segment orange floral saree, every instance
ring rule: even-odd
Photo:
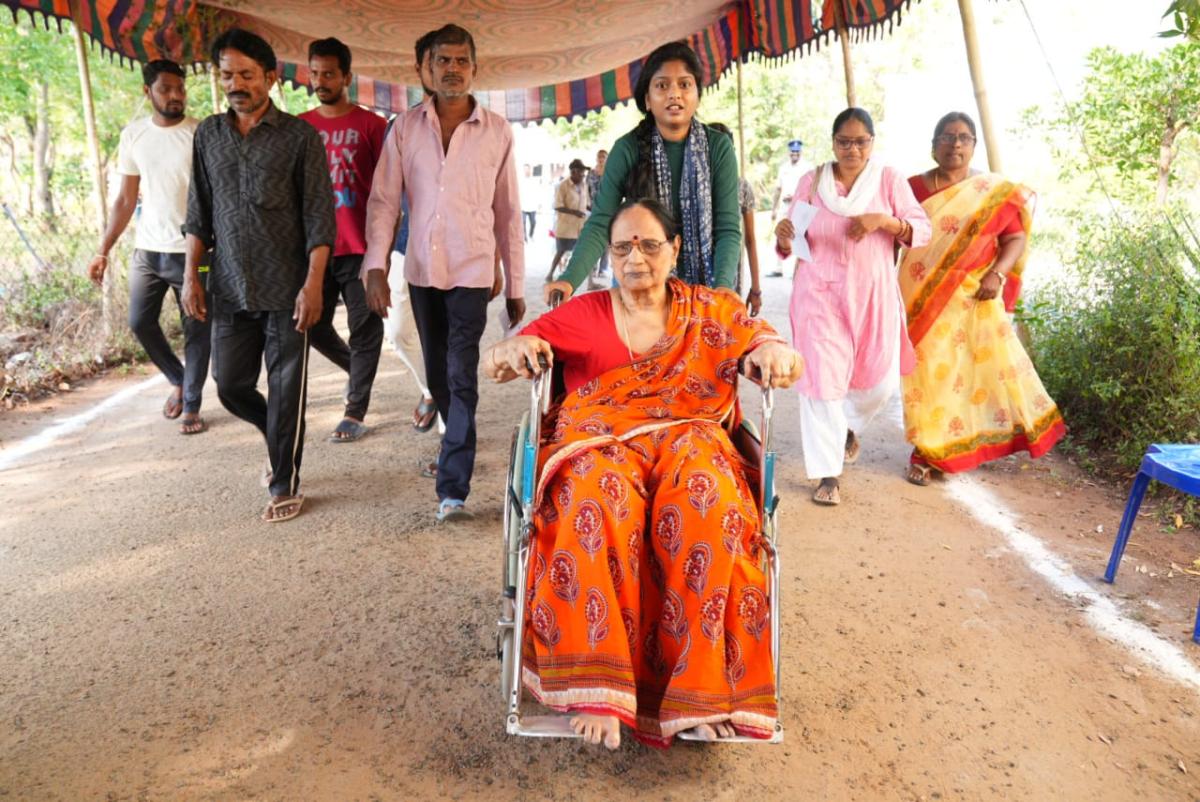
[[[529,625],[523,639],[525,684],[540,702],[556,710],[617,716],[641,741],[665,748],[677,733],[704,723],[729,721],[741,735],[769,738],[776,718],[768,603],[760,560],[760,516],[750,482],[757,468],[738,455],[727,432],[740,422],[736,386],[739,358],[766,341],[784,342],[763,319],[751,318],[731,291],[689,286],[672,278],[668,332],[650,352],[593,379],[563,399],[544,435],[543,460],[535,501],[537,534],[528,583]]]
[[[912,463],[929,465],[945,472],[960,472],[1024,449],[1035,458],[1047,453],[1066,432],[1062,417],[1041,383],[1005,312],[1012,312],[1019,294],[1025,259],[1023,254],[1005,280],[1002,297],[983,302],[973,298],[998,252],[998,238],[1016,217],[1028,236],[1035,195],[1027,188],[991,174],[971,177],[926,199],[922,205],[932,221],[933,239],[927,247],[907,251],[901,263],[899,279],[907,315],[908,329],[917,357],[916,369],[902,380],[906,436],[914,448]]]

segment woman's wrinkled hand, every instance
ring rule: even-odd
[[[547,341],[535,336],[516,335],[498,343],[489,351],[484,361],[484,369],[488,376],[498,382],[506,382],[518,377],[531,379],[542,372],[539,361],[544,361],[546,371],[553,366],[554,357],[551,345]]]
[[[777,388],[787,388],[799,379],[803,371],[803,359],[796,350],[782,343],[766,343],[757,348],[744,358],[747,377],[761,385],[765,376],[769,381],[769,386]]]

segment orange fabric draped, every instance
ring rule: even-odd
[[[537,536],[527,588],[530,624],[524,636],[525,683],[538,700],[554,709],[618,716],[643,742],[666,747],[677,733],[702,723],[729,721],[743,735],[770,738],[776,718],[768,604],[760,557],[760,516],[750,482],[756,471],[733,447],[727,429],[738,422],[736,380],[739,358],[766,341],[784,342],[765,321],[749,317],[740,301],[730,291],[688,286],[671,279],[672,300],[666,335],[646,356],[600,375],[565,398],[545,435],[544,460],[537,492]]]

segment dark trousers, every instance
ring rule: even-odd
[[[533,238],[536,225],[536,211],[523,211],[522,213],[528,228],[525,239],[528,240]]]
[[[383,321],[367,305],[364,285],[359,277],[363,255],[347,255],[333,258],[326,273],[323,288],[323,308],[321,320],[312,327],[309,333],[310,344],[321,354],[349,374],[349,387],[344,415],[360,421],[365,418],[379,361],[384,333]],[[332,325],[339,295],[343,299],[347,312],[350,343],[344,342]]]
[[[446,290],[410,285],[409,290],[414,318],[421,341],[426,372],[426,381],[446,428],[438,461],[436,489],[439,500],[449,498],[465,500],[469,494],[476,449],[476,429],[475,416],[478,399],[479,344],[485,328],[490,288],[457,288]]]
[[[271,496],[297,495],[304,440],[309,335],[295,331],[292,309],[264,312],[235,311],[215,298],[210,308],[213,325],[213,371],[220,401],[234,415],[256,426],[265,437],[272,471]],[[256,387],[264,360],[268,377],[268,394],[265,400]]]
[[[210,323],[198,321],[184,315],[180,306],[180,315],[184,339],[184,363],[179,362],[159,323],[163,300],[168,290],[173,292],[178,306],[183,282],[185,256],[181,253],[166,253],[136,249],[130,266],[129,277],[130,300],[129,307],[129,326],[151,360],[173,386],[182,387],[184,413],[197,413],[201,407],[203,387],[208,374],[210,353]]]

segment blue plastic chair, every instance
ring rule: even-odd
[[[1148,448],[1133,484],[1104,577],[1105,582],[1113,583],[1146,490],[1151,479],[1156,480],[1188,494],[1200,497],[1200,445],[1176,445],[1154,444]],[[1198,608],[1192,640],[1200,644],[1200,608]]]

